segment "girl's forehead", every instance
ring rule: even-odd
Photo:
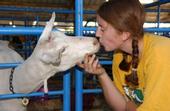
[[[104,27],[105,25],[106,27],[108,23],[103,19],[99,16],[98,18],[97,16],[97,20],[98,26]]]

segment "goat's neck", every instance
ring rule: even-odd
[[[48,78],[52,76],[56,73],[55,67],[51,65],[48,65],[43,63],[34,57],[32,56],[29,58],[22,64],[15,69],[13,77],[13,81],[14,89],[16,92],[25,93],[31,92],[38,89],[43,85],[43,81]]]

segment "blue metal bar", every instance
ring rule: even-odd
[[[112,65],[112,61],[111,60],[107,61],[106,60],[102,60],[101,59],[100,64],[105,65]]]
[[[158,1],[157,10],[157,28],[159,28],[160,24],[160,0]]]
[[[14,27],[16,28],[12,27],[0,27],[0,34],[3,35],[40,35],[42,32],[44,28],[45,27]],[[55,30],[57,30],[56,28]]]
[[[145,12],[157,12],[159,10],[155,9],[157,10],[153,9],[145,9]],[[170,12],[170,9],[160,9],[160,12]]]
[[[96,14],[96,11],[94,10],[83,10],[83,14]]]
[[[83,105],[83,75],[81,71],[77,70],[76,69],[75,82],[75,96],[76,94],[75,98],[76,102],[75,100],[75,111],[82,111]],[[82,26],[83,26],[82,22],[83,24],[83,0],[75,0],[75,35],[78,36],[83,35]]]
[[[11,18],[7,17],[1,17],[0,20],[17,20],[24,21],[26,18],[26,17],[11,17],[13,18],[9,17]],[[61,22],[70,23],[71,22],[72,23],[74,21],[70,20],[66,20],[68,21],[64,20],[60,19],[61,18],[56,18],[56,20],[54,21]],[[28,18],[27,16],[27,19],[27,20],[32,21],[36,20],[36,18]],[[41,19],[41,21],[48,21],[50,19]],[[5,23],[5,25],[6,25],[6,24]],[[21,24],[21,26],[22,26],[22,25]]]
[[[75,35],[79,36],[82,35],[82,29],[83,31],[82,27],[83,23],[82,25],[83,19],[83,10],[82,9],[83,5],[82,7],[83,3],[82,0],[76,0],[75,3]]]
[[[170,32],[170,28],[147,28],[143,30],[147,31],[145,32]]]
[[[42,32],[44,28],[45,27],[14,27],[16,28],[10,27],[0,27],[0,35],[40,35]],[[170,30],[170,28],[145,28],[144,30],[147,32],[169,32]],[[84,27],[83,30],[86,31],[90,31],[88,30],[92,31],[96,31],[96,30],[95,26],[94,28],[88,27]],[[83,31],[79,32],[76,30],[77,32],[75,33],[79,34]],[[82,29],[81,27],[80,29]]]
[[[12,94],[1,94],[0,96],[0,100],[3,99],[7,99],[16,98],[27,97],[40,96],[44,96],[44,92],[32,92],[34,93],[24,94],[20,93]],[[58,90],[60,91],[50,91],[49,90],[48,95],[52,95],[50,96],[55,95],[59,95],[63,94],[63,90]]]
[[[46,12],[50,13],[54,12],[58,14],[63,14],[63,13],[67,14],[71,14],[74,13],[74,10],[69,10],[57,9],[47,8],[43,8],[37,7],[39,8],[33,7],[23,7],[9,6],[1,6],[0,9],[2,11],[17,11],[32,12]]]
[[[45,27],[14,27],[16,28],[12,27],[0,27],[0,34],[5,35],[37,35],[41,34],[44,28]]]
[[[102,89],[85,89],[84,88],[83,93],[101,93],[102,91]]]
[[[0,63],[0,69],[5,69],[9,68],[16,67],[20,64],[22,63]]]
[[[160,24],[162,23],[169,24],[170,22],[170,21],[165,22],[161,21]],[[147,23],[156,23],[154,22],[144,22]]]
[[[70,111],[71,107],[70,106],[70,73],[68,73],[64,75],[64,80],[63,84],[64,88],[63,86],[64,93],[63,97],[64,103],[64,107],[63,111]]]
[[[76,103],[75,106],[76,110],[74,111],[82,111],[83,105],[83,73],[77,69],[76,68],[76,72],[75,75],[76,73],[75,78],[75,96],[76,94],[75,98],[76,102],[75,100]]]
[[[45,12],[50,13],[54,12],[58,14],[72,14],[76,11],[72,10],[62,9],[48,8],[43,8],[29,7],[22,7],[8,6],[0,6],[0,10],[3,11],[20,11],[35,12],[43,12],[41,11]],[[94,14],[97,12],[89,10],[84,10],[84,14]]]
[[[76,11],[72,10],[62,9],[48,8],[43,8],[37,7],[39,8],[33,7],[23,7],[9,6],[1,6],[0,9],[0,11],[20,11],[35,12],[45,12],[50,13],[55,12],[57,14],[72,14]],[[86,14],[96,14],[96,11],[86,10],[84,10],[83,13]]]
[[[154,2],[149,4],[144,5],[145,8],[154,7],[152,6],[157,6],[159,1],[156,1],[158,2]],[[170,1],[170,0],[160,0],[160,5],[163,4],[169,3]]]
[[[83,31],[96,31],[96,27],[83,27]]]
[[[0,69],[5,69],[9,68],[16,67],[21,64],[23,63],[0,63]],[[100,64],[105,65],[111,65],[112,63],[112,61],[110,60],[100,60]]]

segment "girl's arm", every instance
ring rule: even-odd
[[[119,91],[116,87],[113,82],[108,75],[105,70],[99,63],[98,59],[96,59],[95,55],[91,56],[90,55],[86,55],[84,61],[84,63],[83,64],[79,64],[80,67],[84,68],[85,71],[91,74],[97,75],[100,83],[102,87],[104,95],[108,104],[112,107],[111,108],[117,111],[135,111],[136,109],[135,105],[131,102],[126,102],[126,99],[124,97]]]

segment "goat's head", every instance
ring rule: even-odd
[[[78,62],[81,62],[83,59],[86,53],[92,54],[97,52],[98,51],[100,46],[98,41],[96,38],[88,37],[74,37],[68,36],[63,33],[59,31],[55,30],[52,31],[54,22],[55,20],[55,13],[53,13],[52,16],[51,20],[48,22],[42,34],[41,35],[33,54],[35,56],[39,58],[43,63],[48,64],[56,65],[60,71],[66,70],[73,66]]]

